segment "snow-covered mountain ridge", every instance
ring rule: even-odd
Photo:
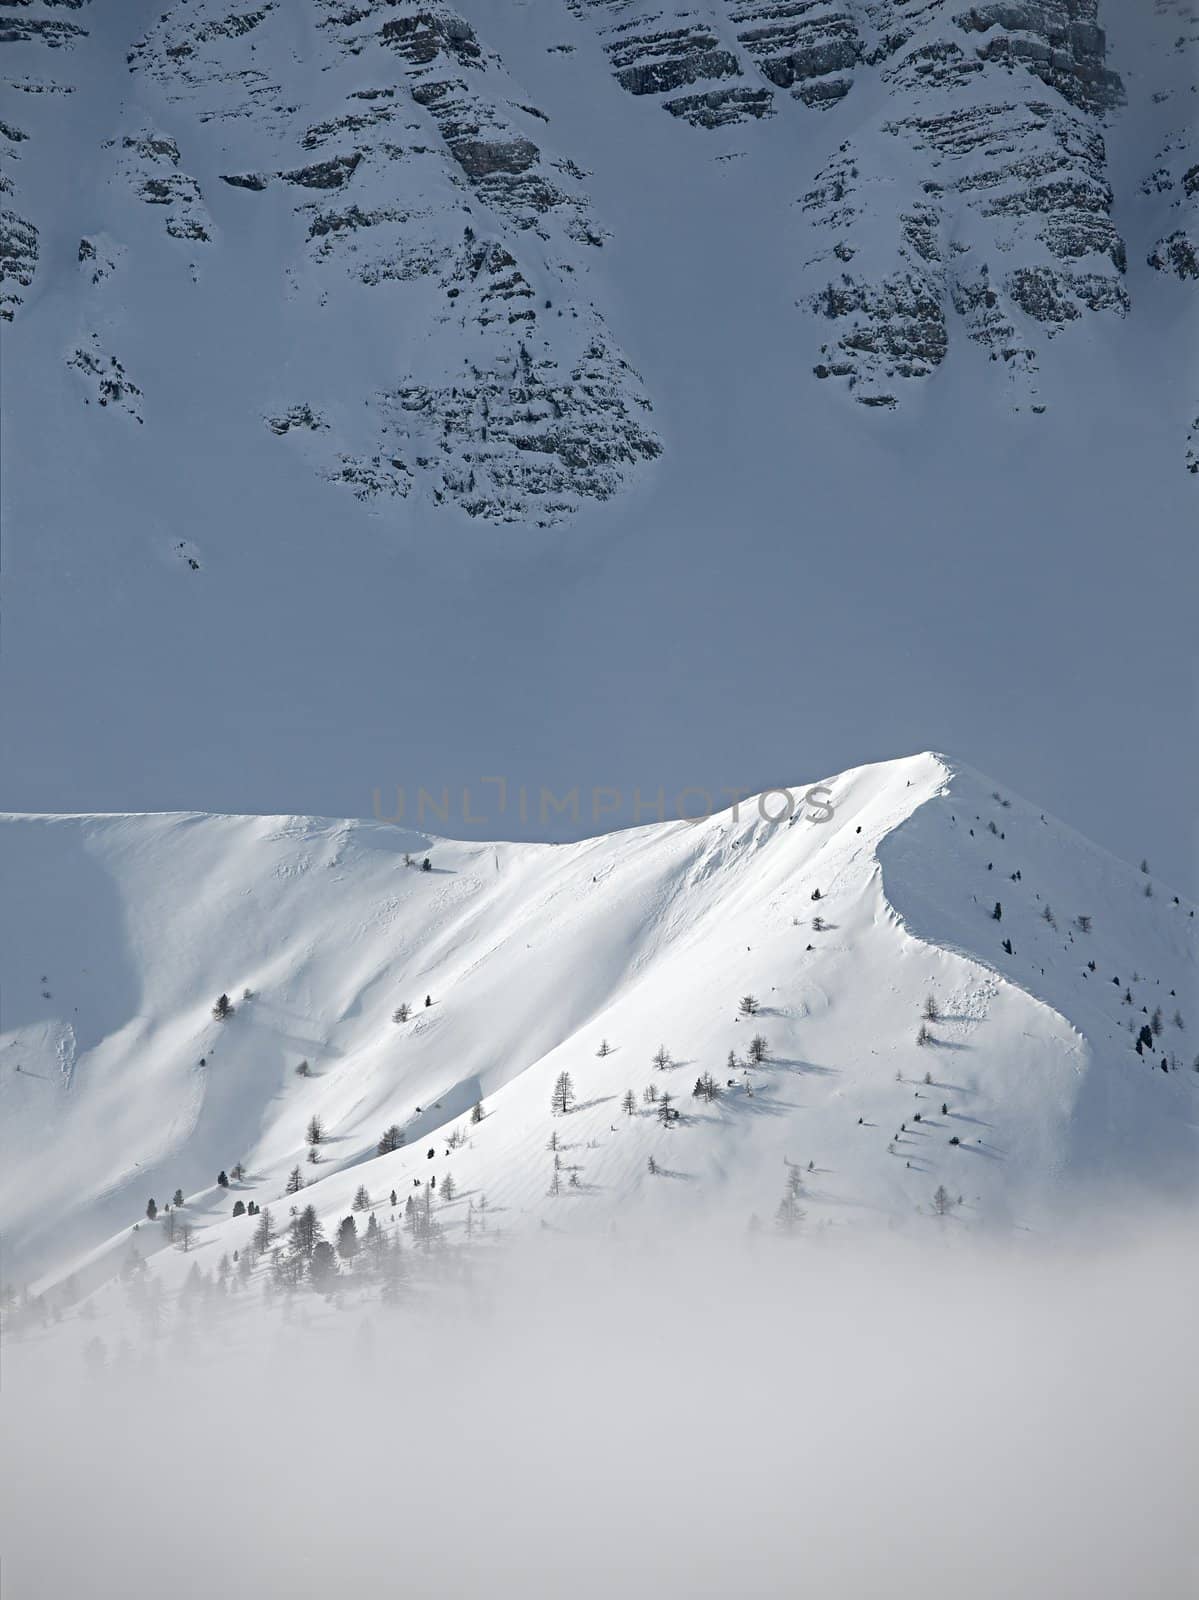
[[[1091,1201],[1195,1193],[1198,1076],[1190,1010],[1199,942],[1192,907],[1024,802],[939,756],[925,755],[857,769],[828,780],[832,820],[765,822],[755,801],[694,825],[668,822],[570,845],[469,844],[428,838],[376,823],[193,815],[4,817],[0,830],[6,888],[4,1033],[0,1037],[0,1202],[11,1266],[66,1268],[91,1251],[96,1273],[123,1261],[134,1223],[140,1251],[161,1243],[144,1209],[182,1189],[196,1242],[226,1252],[249,1243],[255,1220],[231,1214],[239,1200],[285,1212],[293,1168],[327,1227],[347,1212],[361,1184],[376,1207],[451,1175],[458,1193],[437,1207],[444,1233],[461,1240],[470,1221],[512,1231],[543,1222],[583,1230],[658,1211],[768,1217],[793,1182],[810,1228],[902,1221],[927,1208],[941,1185],[977,1226],[1052,1226]],[[574,1086],[569,1110],[556,1116],[550,1103],[562,1072]],[[305,1132],[315,1115],[324,1132],[310,1161]],[[214,1180],[240,1163],[246,1176],[227,1190]],[[378,1141],[394,1125],[404,1142],[381,1155]],[[219,994],[233,1001],[225,1021],[212,1016]]]

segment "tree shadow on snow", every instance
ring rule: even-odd
[[[572,1115],[592,1109],[616,1099],[616,1094],[611,1094],[584,1101],[578,1101],[572,1108]]]
[[[980,1141],[972,1143],[962,1143],[957,1148],[963,1152],[980,1155],[992,1160],[1001,1161],[1006,1159],[1006,1154]]]
[[[782,1116],[799,1108],[796,1103],[784,1100],[761,1089],[757,1089],[751,1094],[743,1089],[734,1089],[724,1091],[721,1098],[726,1104],[760,1116]]]
[[[782,1070],[798,1073],[824,1076],[839,1075],[841,1069],[827,1066],[797,1058],[768,1057],[763,1065],[767,1067],[776,1067]]]

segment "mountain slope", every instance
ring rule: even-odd
[[[833,777],[790,821],[766,822],[756,801],[694,825],[669,822],[568,846],[462,845],[375,824],[196,816],[4,818],[0,838],[13,909],[5,924],[5,1033],[0,1043],[5,1229],[18,1262],[63,1265],[112,1234],[96,1260],[117,1263],[150,1195],[161,1204],[180,1186],[202,1243],[231,1250],[254,1226],[230,1215],[238,1197],[282,1209],[287,1173],[299,1164],[321,1217],[335,1224],[363,1183],[375,1202],[451,1172],[461,1197],[441,1206],[440,1222],[458,1237],[482,1195],[492,1226],[590,1228],[643,1209],[771,1215],[795,1163],[809,1227],[911,1217],[943,1183],[981,1226],[1061,1223],[1084,1201],[1194,1190],[1197,1079],[1189,1046],[1197,943],[1192,908],[1031,807],[939,757],[919,756]],[[573,1079],[576,1107],[555,1118],[550,1097],[561,1071]],[[315,1165],[305,1159],[305,1126],[315,1113],[326,1128]],[[644,1089],[671,1093],[682,1118],[666,1126]],[[1161,1009],[1161,1034],[1141,1056],[1131,1035]],[[403,1148],[378,1156],[376,1142],[391,1123],[404,1130]],[[925,1045],[916,1040],[928,994],[939,1011]],[[230,1192],[213,1181],[240,1160],[248,1176]],[[547,1140],[556,1129],[562,1142],[557,1195]],[[431,870],[404,866],[403,851],[429,848]],[[711,1101],[691,1092],[706,1072],[721,1090]],[[221,991],[235,1002],[225,1022],[210,1013]],[[756,1031],[767,1042],[761,1063],[748,1060]],[[747,992],[761,1003],[756,1016],[738,1011]]]

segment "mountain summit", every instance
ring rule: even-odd
[[[349,1212],[360,1187],[375,1207],[436,1179],[440,1228],[459,1237],[481,1207],[508,1233],[542,1222],[585,1231],[638,1211],[771,1217],[786,1186],[812,1226],[847,1228],[913,1218],[942,1190],[977,1227],[1061,1225],[1084,1203],[1195,1189],[1193,995],[1197,938],[1193,910],[1147,872],[1125,866],[1024,801],[943,757],[927,755],[855,769],[825,782],[826,803],[787,818],[778,795],[697,822],[668,822],[564,846],[455,843],[372,823],[190,815],[4,818],[0,831],[7,894],[5,1032],[0,1042],[5,1232],[17,1257],[64,1266],[93,1250],[92,1271],[116,1270],[137,1221],[139,1250],[162,1243],[145,1207],[182,1191],[188,1225],[226,1252],[249,1242],[255,1223],[235,1206],[285,1207],[294,1170],[326,1225]]]

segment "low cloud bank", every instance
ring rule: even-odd
[[[1089,1600],[1192,1597],[1199,1583],[1193,1504],[1199,1483],[1194,1228],[1142,1222],[1114,1243],[955,1246],[940,1228],[926,1242],[661,1238],[632,1245],[537,1240],[409,1289],[394,1310],[372,1303],[336,1311],[305,1295],[292,1313],[252,1311],[162,1334],[129,1377],[88,1375],[66,1330],[4,1350],[4,1600],[48,1600],[70,1594],[140,1600],[345,1594],[628,1600],[638,1596],[786,1596]]]

